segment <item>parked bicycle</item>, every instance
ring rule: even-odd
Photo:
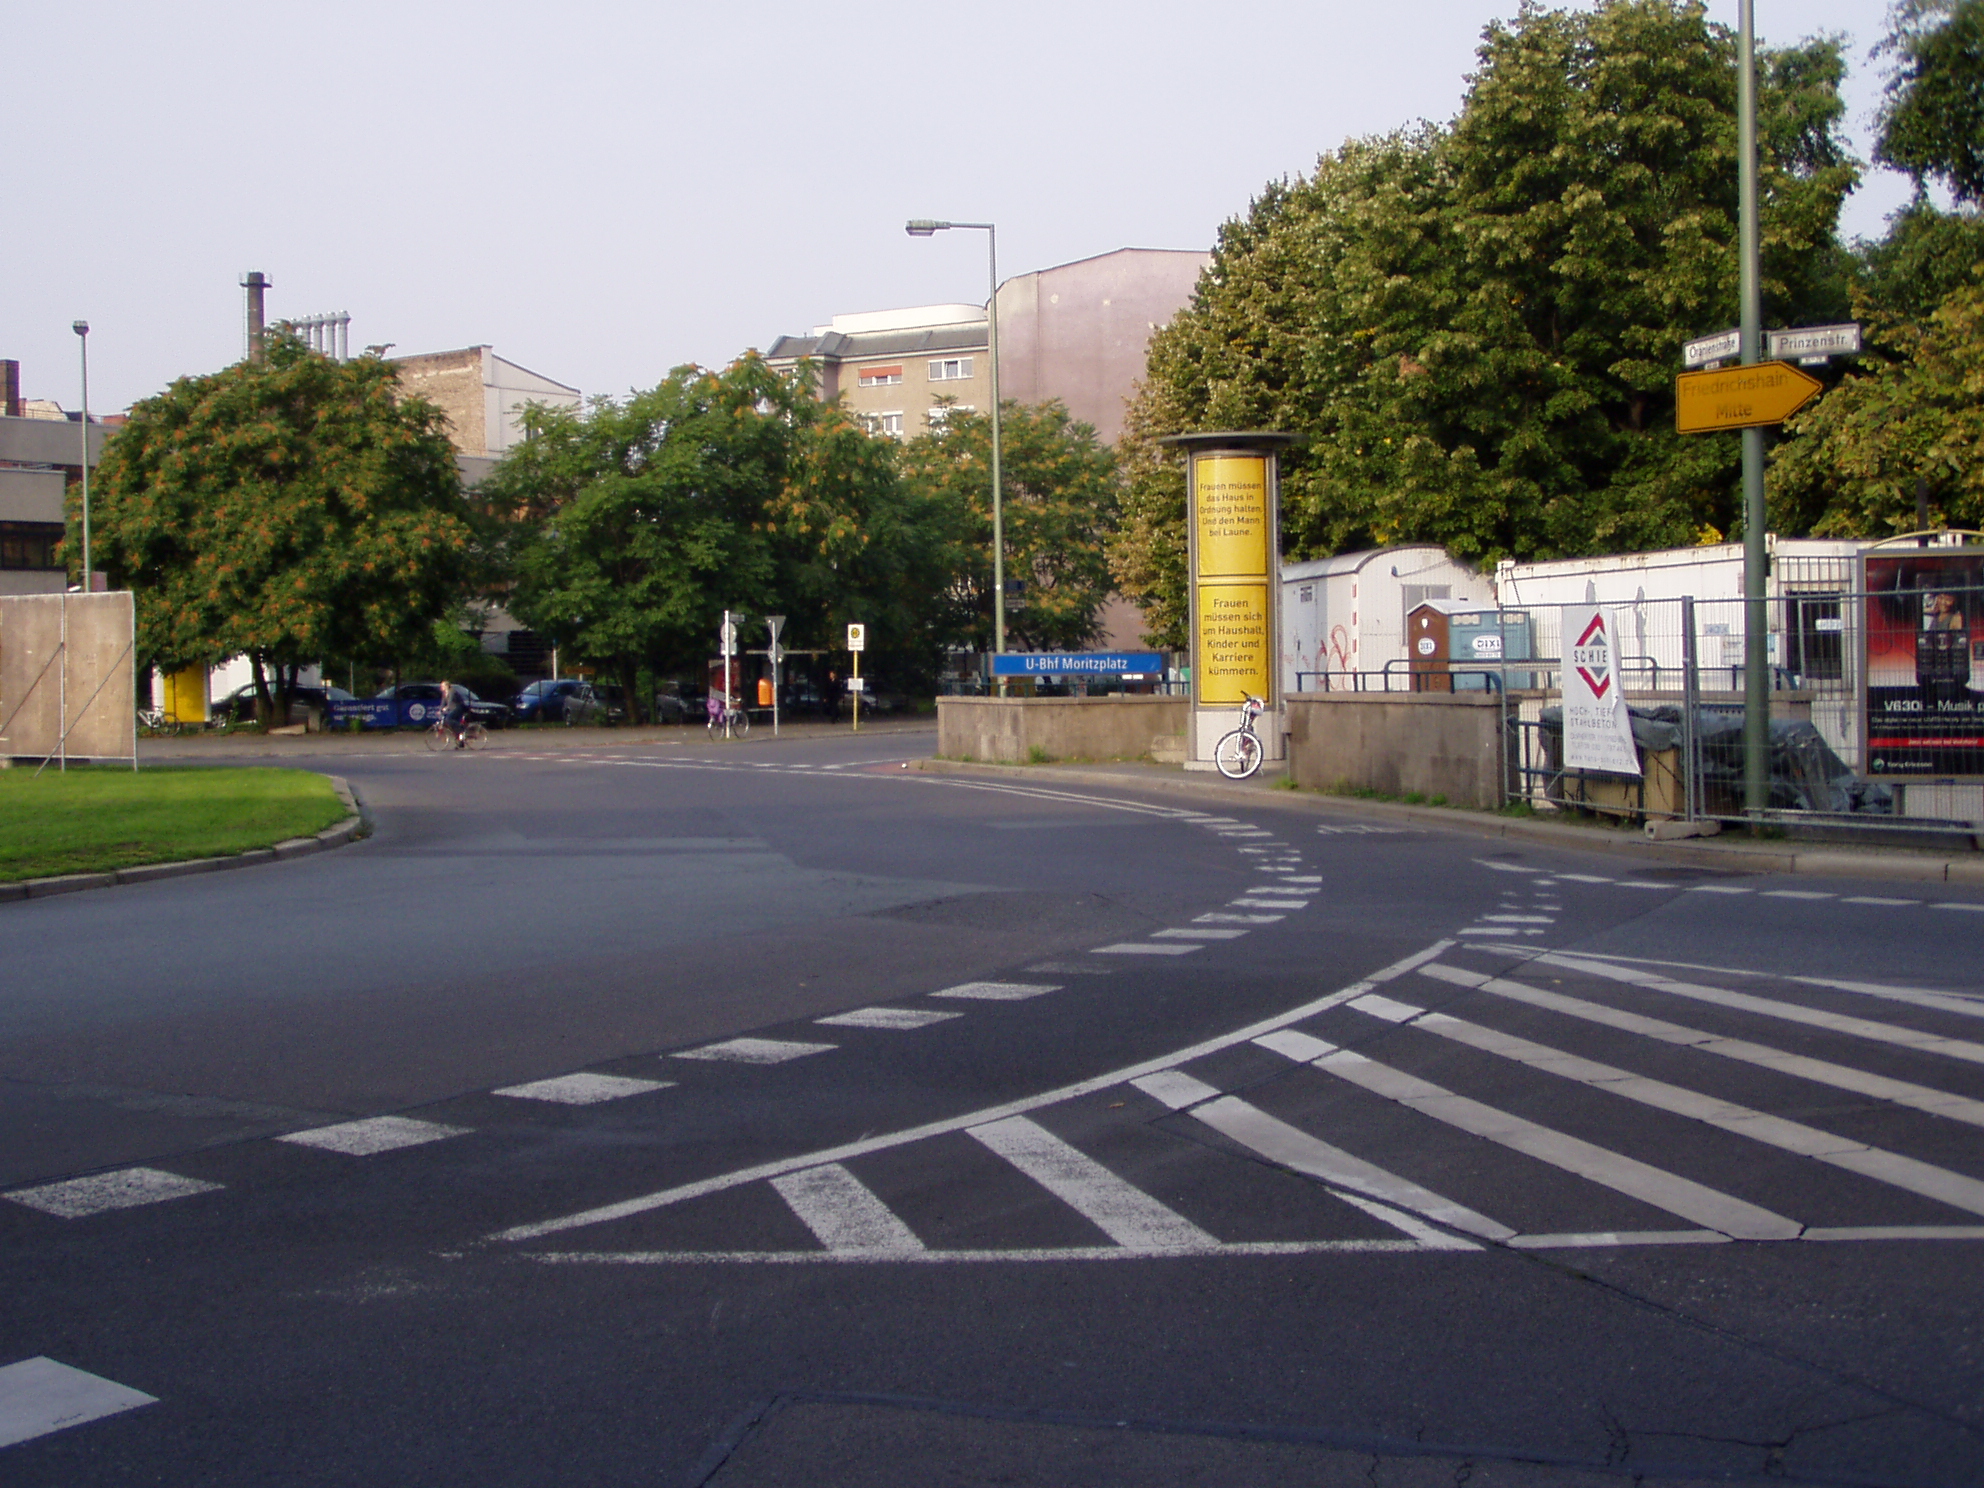
[[[438,752],[459,746],[475,750],[483,748],[489,739],[485,725],[472,719],[465,720],[458,732],[449,726],[444,718],[437,718],[424,735],[429,752]]]
[[[1245,779],[1258,772],[1265,757],[1264,747],[1254,730],[1255,722],[1266,707],[1262,699],[1248,694],[1243,706],[1241,725],[1219,737],[1214,750],[1214,763],[1221,774],[1230,779]]]
[[[749,732],[749,715],[741,708],[712,705],[708,711],[707,729],[713,735],[723,732],[727,729],[735,736],[741,736]]]
[[[182,726],[177,720],[168,716],[163,707],[142,707],[137,710],[137,724],[140,729],[152,736],[169,736],[179,734]]]

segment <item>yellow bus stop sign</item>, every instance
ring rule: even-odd
[[[1676,429],[1683,434],[1717,432],[1777,424],[1794,414],[1822,390],[1822,382],[1786,362],[1770,361],[1757,364],[1679,374],[1676,379]]]

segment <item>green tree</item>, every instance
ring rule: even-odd
[[[1098,441],[1093,426],[1076,421],[1058,400],[1037,406],[1001,404],[1001,505],[1007,582],[1007,647],[1057,650],[1080,647],[1096,637],[1100,610],[1113,589],[1106,544],[1118,521],[1120,485],[1113,453]],[[947,414],[936,427],[910,440],[903,450],[903,475],[908,488],[942,516],[948,537],[945,630],[952,643],[978,652],[992,649],[994,628],[989,413],[944,404]]]
[[[1950,293],[1924,323],[1900,318],[1874,319],[1868,326],[1871,355],[1788,426],[1795,437],[1780,447],[1769,474],[1773,525],[1826,537],[1881,538],[1917,528],[1916,480],[1926,482],[1932,524],[1984,529],[1984,325],[1984,279]]]
[[[689,365],[625,401],[597,398],[583,411],[539,408],[526,414],[527,435],[478,491],[478,498],[509,529],[504,545],[514,577],[511,611],[578,660],[617,675],[638,712],[638,673],[690,668],[711,654],[722,610],[785,614],[787,647],[839,649],[845,622],[862,619],[875,628],[877,647],[921,662],[933,643],[924,599],[934,590],[941,540],[931,513],[903,493],[895,472],[895,442],[867,435],[838,404],[815,401],[806,371],[781,376],[753,353],[719,374]]]
[[[1182,478],[1154,440],[1184,430],[1266,426],[1306,436],[1283,461],[1283,551],[1300,558],[1389,542],[1432,541],[1478,563],[1663,546],[1719,537],[1736,520],[1736,442],[1680,438],[1672,432],[1672,382],[1684,340],[1736,320],[1735,40],[1697,5],[1670,0],[1611,0],[1586,13],[1523,8],[1513,22],[1489,26],[1462,110],[1452,124],[1345,143],[1302,180],[1268,186],[1244,217],[1226,225],[1192,304],[1156,336],[1129,429],[1127,517],[1113,556],[1121,585],[1157,622],[1161,639],[1182,641]],[[1850,264],[1834,239],[1838,205],[1857,177],[1836,136],[1842,63],[1835,44],[1822,40],[1760,57],[1760,147],[1766,313],[1785,323],[1844,313]]]
[[[1941,180],[1960,204],[1984,202],[1984,0],[1901,0],[1892,10],[1889,34],[1875,51],[1895,57],[1879,121],[1875,160],[1913,175],[1919,188],[1928,180]]]
[[[472,537],[453,451],[440,412],[422,399],[401,396],[393,367],[375,356],[335,363],[287,336],[275,335],[264,360],[177,381],[162,394],[133,406],[128,423],[108,442],[92,488],[93,550],[114,584],[136,592],[140,662],[174,668],[246,654],[253,665],[260,717],[285,717],[298,670],[332,655],[386,659],[413,645],[454,604],[469,570]]]

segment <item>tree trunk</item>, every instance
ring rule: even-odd
[[[618,668],[626,709],[627,722],[631,725],[649,721],[637,695],[638,663],[630,660],[623,660]]]

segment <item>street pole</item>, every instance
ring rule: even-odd
[[[991,432],[991,483],[995,596],[995,654],[1006,651],[1006,602],[1003,555],[1001,416],[999,370],[997,296],[999,285],[996,262],[996,229],[989,223],[984,226],[988,234],[989,274],[988,322],[988,354],[990,366]]]
[[[786,617],[782,615],[766,615],[766,620],[770,634],[769,654],[772,676],[772,703],[774,734],[775,739],[780,736],[780,666],[782,659],[782,651],[780,639]]]
[[[81,491],[82,589],[85,594],[93,592],[90,525],[90,463],[87,338],[89,330],[88,321],[78,320],[72,323],[72,329],[79,338],[81,353]]]
[[[939,231],[956,228],[987,231],[988,235],[989,296],[988,301],[988,350],[991,409],[991,481],[992,541],[994,576],[994,651],[1002,654],[1006,648],[1006,615],[1003,546],[1001,447],[1002,419],[999,378],[997,298],[999,285],[996,256],[996,228],[994,224],[915,219],[905,226],[911,236],[928,237]],[[1000,695],[1006,694],[1006,678],[1000,677],[998,684]]]
[[[1741,431],[1741,461],[1745,532],[1744,590],[1745,610],[1745,705],[1744,756],[1745,805],[1754,825],[1768,803],[1769,695],[1766,524],[1763,428],[1757,427]],[[1743,365],[1754,365],[1762,359],[1755,78],[1754,0],[1739,0],[1739,61],[1738,84],[1740,357]]]

